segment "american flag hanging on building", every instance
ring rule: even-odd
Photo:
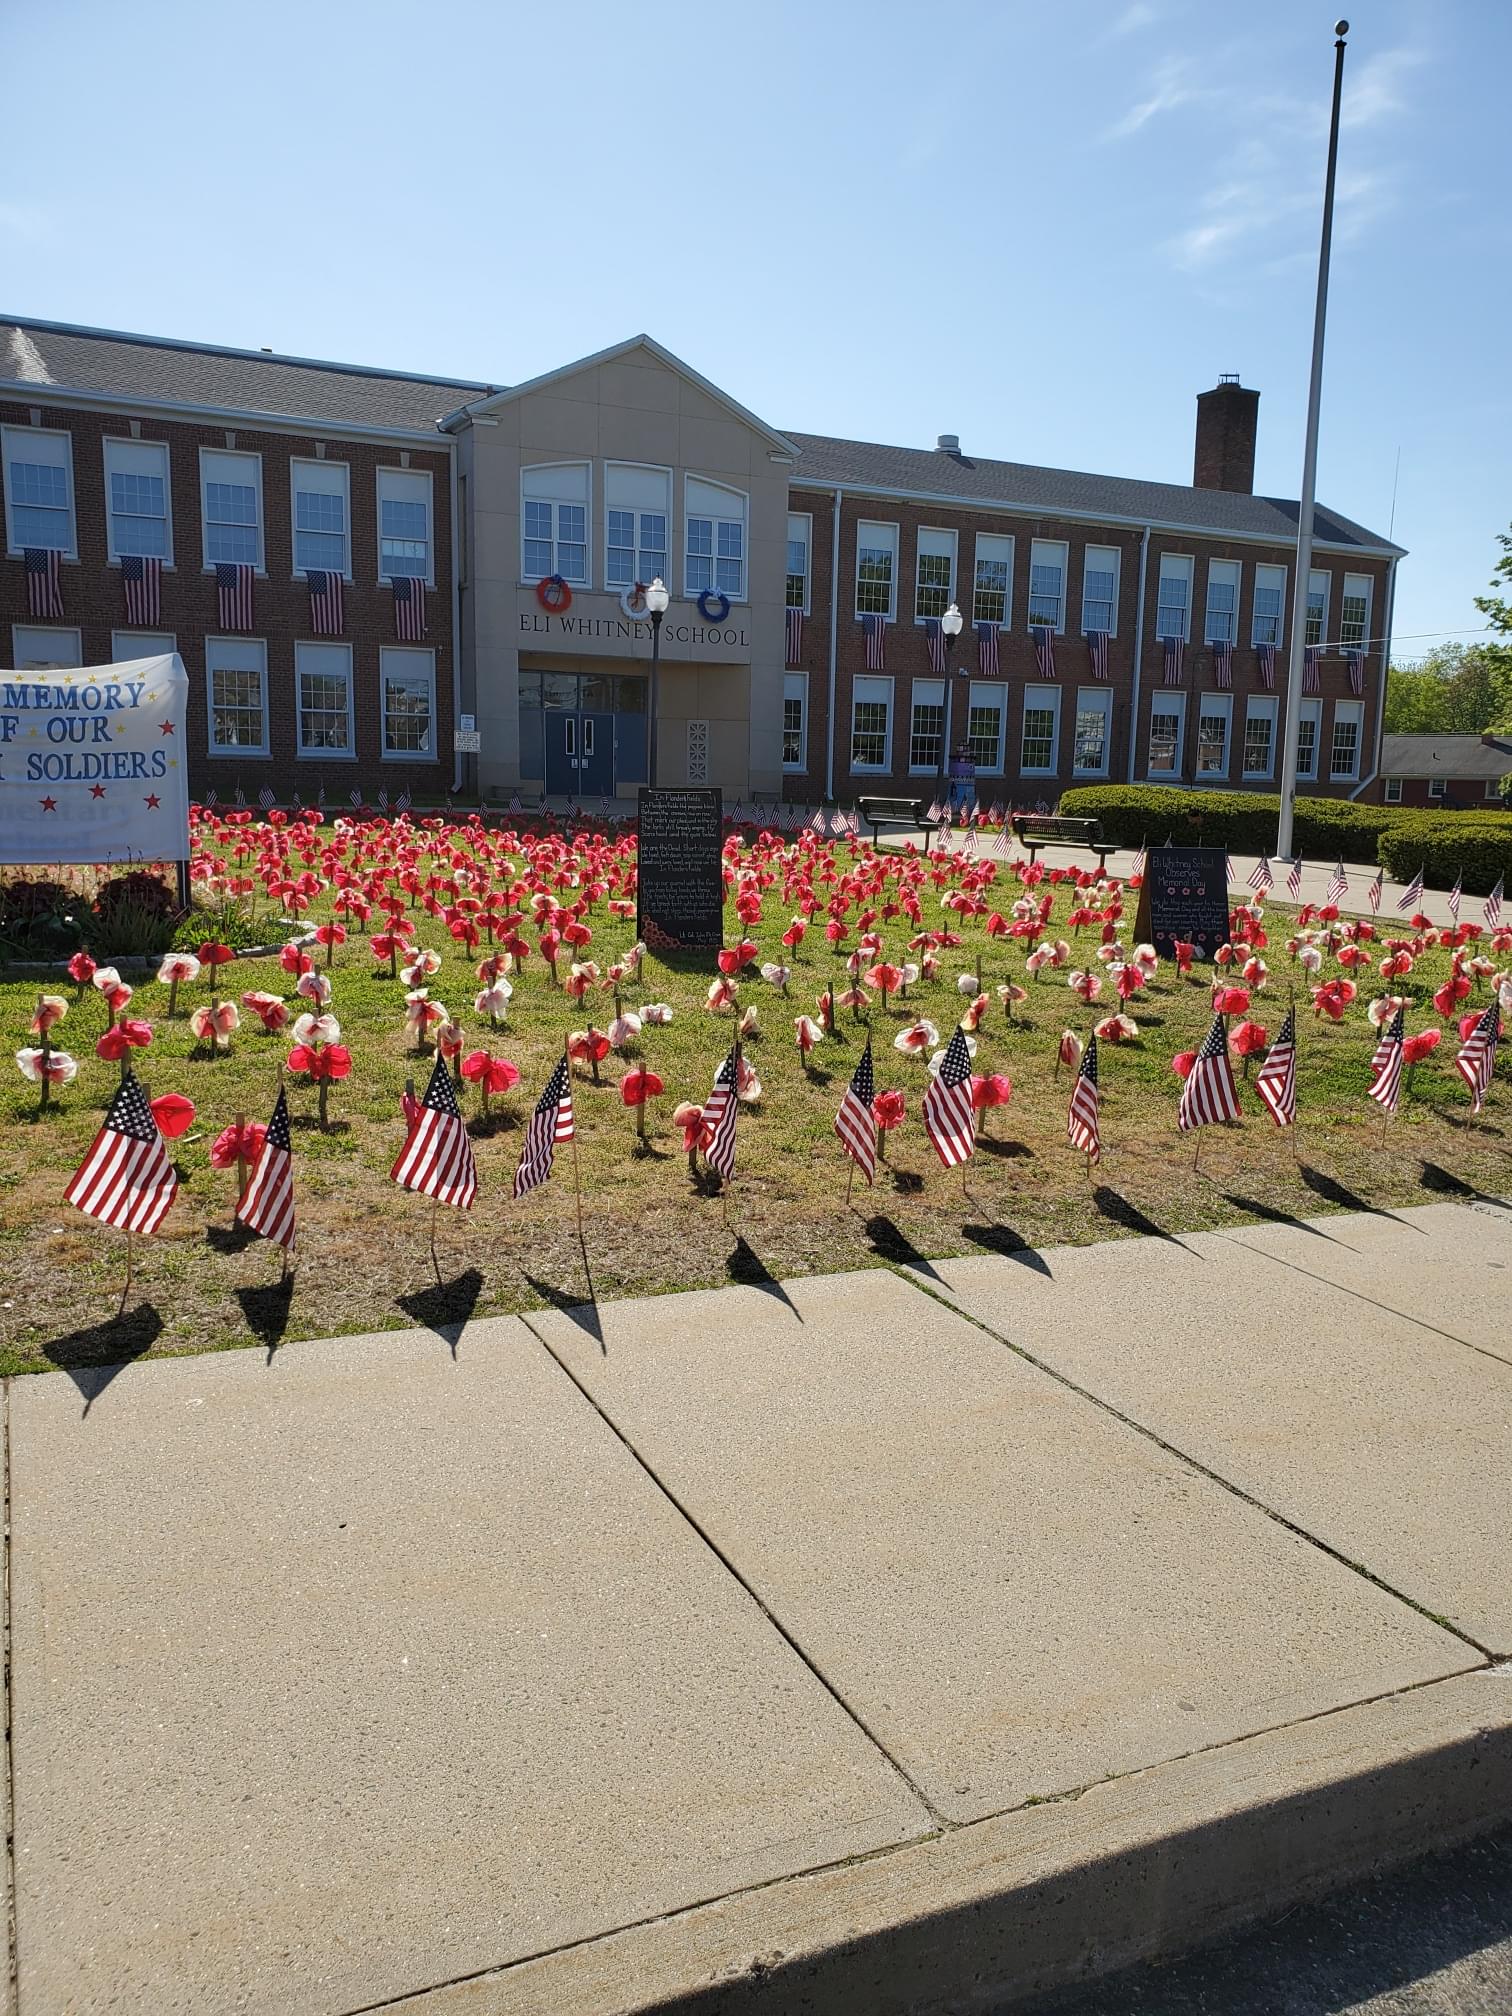
[[[144,626],[153,625],[160,621],[162,560],[156,557],[128,555],[121,559],[121,575],[127,623]]]
[[[238,1221],[290,1252],[295,1244],[296,1219],[292,1173],[292,1140],[286,1094],[282,1086],[246,1191],[235,1212]]]
[[[254,623],[253,602],[255,569],[250,563],[216,563],[215,570],[219,608],[219,621],[222,629],[235,632],[250,632]]]
[[[1305,647],[1303,661],[1303,674],[1302,689],[1304,694],[1315,695],[1321,693],[1320,670],[1321,647]]]
[[[1325,893],[1325,905],[1337,905],[1348,892],[1348,882],[1341,855],[1328,882]]]
[[[342,575],[336,570],[307,570],[312,630],[315,635],[339,637],[343,634],[344,623]]]
[[[1274,877],[1271,863],[1268,857],[1262,856],[1257,862],[1246,879],[1246,886],[1262,895],[1273,886]]]
[[[406,642],[420,642],[427,632],[425,583],[416,576],[394,576],[391,581],[394,605],[395,636],[398,640]]]
[[[1288,896],[1295,901],[1300,893],[1303,871],[1303,859],[1298,855],[1293,858],[1288,871],[1286,885]]]
[[[842,1145],[871,1185],[876,1163],[877,1128],[873,1108],[875,1090],[872,1043],[869,1033],[866,1048],[851,1079],[834,1123],[834,1129]]]
[[[1178,1108],[1178,1128],[1184,1132],[1206,1125],[1240,1118],[1240,1110],[1229,1057],[1226,1027],[1222,1015],[1215,1013],[1211,1025],[1184,1084]]]
[[[925,619],[924,625],[929,667],[934,674],[945,675],[947,668],[944,633],[939,618],[930,617]]]
[[[56,549],[27,547],[22,551],[29,613],[33,618],[59,620],[65,615],[61,587],[61,555]]]
[[[1233,646],[1231,642],[1225,639],[1214,640],[1212,648],[1215,682],[1218,689],[1230,689],[1232,685]]]
[[[863,617],[866,668],[870,672],[885,672],[885,653],[886,619],[881,615],[871,614]]]
[[[978,651],[978,669],[982,676],[996,678],[1000,671],[1000,652],[999,627],[995,622],[978,621],[975,626]]]
[[[1296,1118],[1296,1028],[1294,1007],[1289,1009],[1277,1036],[1271,1045],[1256,1077],[1255,1090],[1277,1125],[1283,1127],[1294,1123]]]
[[[121,1230],[148,1235],[154,1232],[176,1196],[178,1181],[143,1089],[130,1069],[112,1100],[101,1128],[64,1193],[65,1199],[87,1215]]]
[[[971,1093],[971,1057],[963,1028],[957,1027],[924,1100],[922,1111],[926,1131],[944,1168],[963,1165],[974,1153],[974,1115]]]
[[[1176,636],[1162,637],[1163,684],[1168,687],[1176,687],[1182,684],[1184,652],[1183,640]]]
[[[1405,1008],[1399,1006],[1389,1026],[1380,1039],[1371,1061],[1374,1076],[1367,1095],[1392,1114],[1396,1112],[1399,1098],[1405,1036]]]
[[[1092,1163],[1100,1162],[1100,1137],[1097,1039],[1094,1032],[1089,1037],[1080,1062],[1069,1107],[1067,1133],[1072,1146],[1087,1154]]]
[[[1038,670],[1043,679],[1053,679],[1056,675],[1054,651],[1054,633],[1051,627],[1046,625],[1033,625],[1031,632]]]
[[[574,1120],[569,1063],[565,1054],[557,1063],[544,1091],[532,1112],[514,1181],[513,1194],[517,1200],[549,1178],[552,1171],[556,1144],[574,1140]]]
[[[1462,871],[1458,871],[1456,876],[1456,880],[1446,899],[1448,908],[1455,923],[1459,921],[1462,891]]]
[[[802,609],[789,607],[785,613],[785,662],[788,667],[796,667],[801,663],[804,617]]]
[[[716,1075],[713,1088],[702,1112],[703,1147],[706,1161],[726,1183],[732,1181],[735,1169],[738,1059],[738,1047],[731,1049]]]
[[[1093,678],[1106,681],[1109,676],[1109,634],[1101,629],[1086,633],[1090,673]]]
[[[1455,1065],[1471,1090],[1474,1114],[1481,1114],[1493,1078],[1496,1046],[1500,1028],[1499,1004],[1493,999],[1456,1056]]]
[[[401,1187],[462,1209],[471,1208],[477,1193],[477,1175],[472,1149],[447,1065],[438,1054],[417,1118],[390,1172],[392,1180]]]
[[[1424,883],[1424,871],[1421,867],[1398,901],[1396,907],[1399,912],[1406,913],[1415,910],[1422,898]]]
[[[1262,684],[1268,690],[1273,690],[1275,685],[1276,659],[1276,647],[1271,644],[1261,644],[1256,646],[1257,666]]]
[[[1499,878],[1494,888],[1486,898],[1483,907],[1483,921],[1486,929],[1495,929],[1500,919],[1503,897],[1503,886],[1504,878]]]
[[[1356,696],[1362,696],[1364,689],[1365,654],[1361,651],[1353,650],[1345,652],[1346,663],[1351,691]]]

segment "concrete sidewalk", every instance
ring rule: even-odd
[[[7,1397],[15,1952],[19,2016],[342,2015],[400,2004],[414,2016],[513,2016],[647,2010],[941,2011],[989,2005],[1175,1947],[1367,1869],[1476,1832],[1512,1811],[1512,1211],[1492,1201],[970,1260],[337,1340],[10,1381]]]

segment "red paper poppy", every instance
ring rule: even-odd
[[[187,1096],[169,1092],[151,1100],[150,1107],[160,1134],[167,1139],[175,1139],[187,1132],[195,1118],[195,1106]]]
[[[1233,1032],[1231,1043],[1234,1053],[1242,1058],[1252,1055],[1265,1048],[1268,1040],[1268,1033],[1265,1027],[1252,1021],[1244,1021]]]
[[[199,946],[197,954],[202,966],[216,967],[228,963],[234,959],[236,955],[231,947],[215,941],[206,941]]]
[[[1413,1065],[1419,1062],[1437,1046],[1441,1039],[1441,1032],[1436,1029],[1429,1029],[1406,1038],[1403,1044],[1402,1056],[1404,1064]]]
[[[637,1067],[626,1073],[620,1084],[620,1089],[623,1102],[627,1107],[637,1107],[643,1105],[645,1101],[661,1094],[664,1089],[663,1079],[648,1069]]]

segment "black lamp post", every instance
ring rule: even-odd
[[[949,791],[950,776],[952,696],[951,665],[953,650],[963,628],[964,620],[956,604],[951,603],[940,620],[946,666],[942,753],[942,776]]]
[[[653,641],[649,687],[649,741],[648,745],[649,785],[654,789],[657,784],[657,730],[659,679],[659,647],[662,622],[670,601],[669,592],[660,577],[656,577],[645,592],[646,605],[652,623]]]

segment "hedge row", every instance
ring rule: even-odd
[[[1422,868],[1427,886],[1448,889],[1459,875],[1466,893],[1485,896],[1499,880],[1512,885],[1512,815],[1471,813],[1445,815],[1407,813],[1380,838],[1377,858],[1394,880],[1407,882]]]

